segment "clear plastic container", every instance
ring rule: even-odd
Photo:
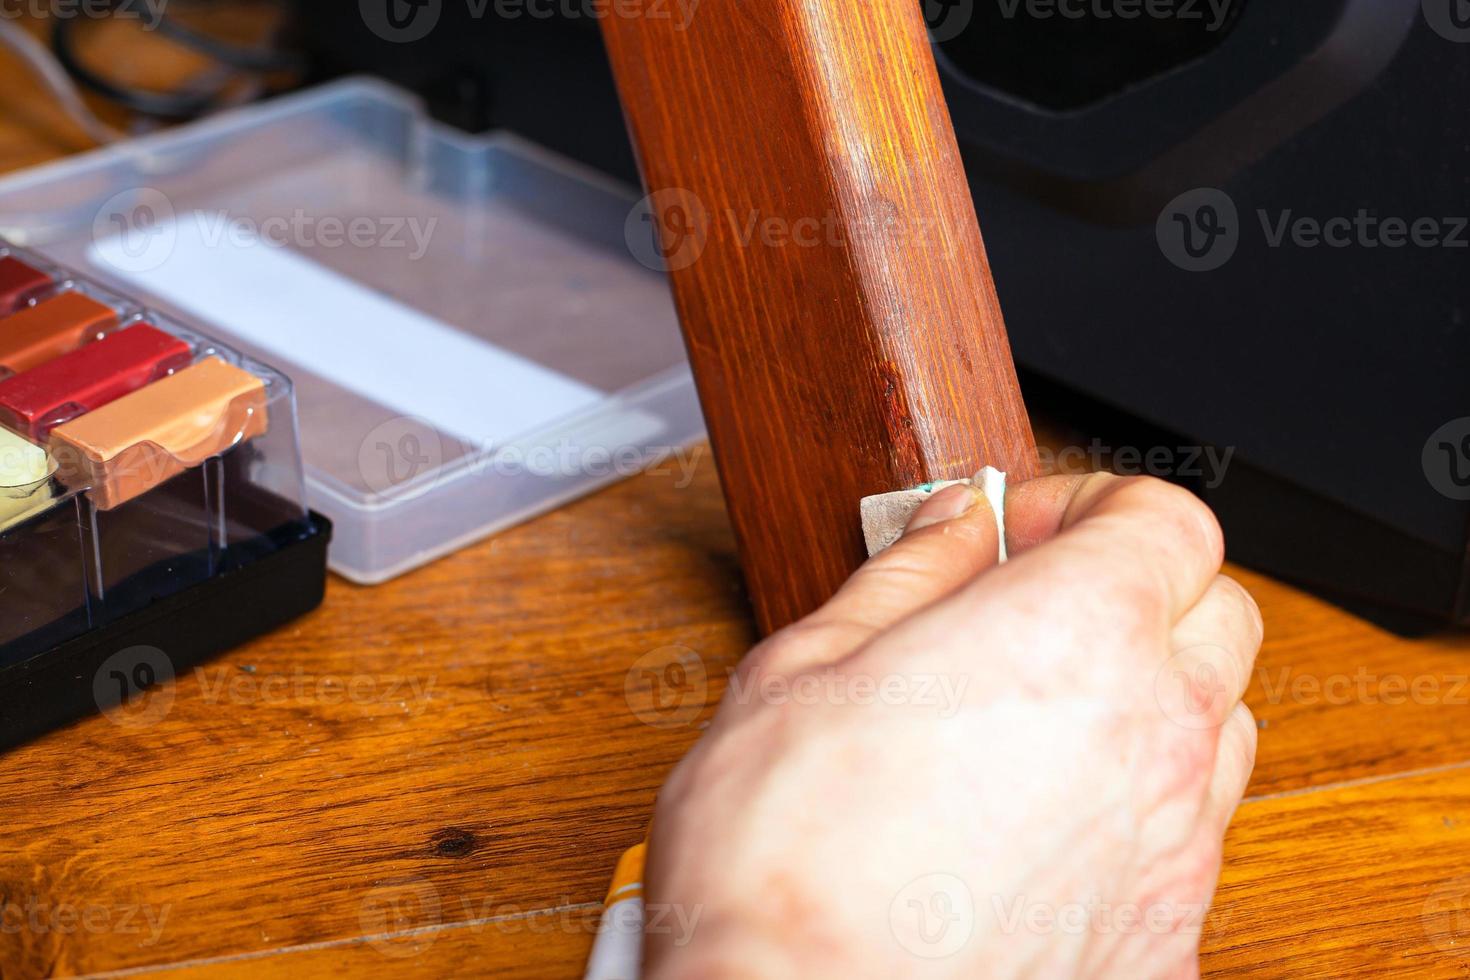
[[[43,370],[46,364],[126,331],[153,328],[176,339],[167,368],[140,385],[89,408],[78,406],[47,417],[44,439],[12,423],[5,431],[9,450],[46,451],[42,479],[15,486],[17,467],[6,465],[0,491],[0,669],[12,666],[273,552],[310,535],[291,382],[279,372],[125,296],[82,277],[40,255],[0,243],[0,257],[11,257],[45,273],[52,281],[9,315],[0,315],[0,341],[16,317],[57,295],[76,291],[105,303],[117,313],[115,320],[71,349],[26,370]],[[191,402],[189,413],[144,420],[165,430],[156,441],[121,441],[116,448],[97,449],[98,463],[67,455],[71,426],[129,404],[129,400],[207,362],[219,362],[251,390],[247,424],[225,409],[212,413]]]
[[[347,80],[0,180],[0,234],[34,245],[158,309],[186,318],[248,354],[277,363],[296,382],[308,503],[336,523],[330,566],[359,583],[378,583],[639,469],[703,437],[704,427],[664,276],[635,262],[625,237],[639,194],[504,133],[474,138],[427,120],[415,99],[377,81]]]

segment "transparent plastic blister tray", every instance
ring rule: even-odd
[[[246,353],[279,366],[296,384],[308,503],[336,523],[330,567],[358,582],[378,583],[627,475],[704,437],[704,427],[664,276],[634,261],[627,239],[640,194],[505,133],[472,137],[428,120],[416,100],[381,82],[351,79],[0,179],[0,235],[33,247],[163,311],[192,321]]]
[[[68,294],[79,293],[106,306],[114,314],[98,333],[73,349],[25,369],[40,372],[59,358],[128,331],[154,329],[181,341],[183,349],[146,383],[92,410],[69,404],[40,420],[41,429],[28,429],[3,409],[4,428],[32,447],[47,447],[45,479],[0,489],[0,669],[12,666],[277,551],[310,534],[290,380],[272,368],[38,254],[0,241],[0,260],[10,258],[46,275],[50,281],[14,310],[0,311],[0,339],[4,338],[15,317]],[[206,361],[222,362],[252,386],[250,406],[236,413],[234,402],[217,414],[199,411],[168,426],[183,442],[131,444],[104,463],[112,500],[82,458],[66,454],[53,433],[66,431],[66,424],[122,405],[128,399]],[[14,482],[12,460],[5,460],[6,485]],[[1,379],[26,374],[3,370]]]

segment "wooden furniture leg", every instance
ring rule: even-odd
[[[827,599],[866,557],[858,516],[861,497],[972,474],[987,463],[1024,480],[1036,469],[1035,446],[1016,380],[1003,318],[917,0],[701,0],[684,18],[653,16],[654,4],[611,4],[603,27],[671,280],[759,624],[768,632],[799,618]]]

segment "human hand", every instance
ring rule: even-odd
[[[1184,976],[1196,974],[1200,930],[1218,878],[1222,838],[1253,768],[1257,729],[1241,699],[1263,634],[1259,612],[1245,589],[1219,573],[1224,547],[1215,518],[1192,495],[1157,481],[1097,476],[1044,479],[1011,487],[1006,499],[1010,563],[998,567],[995,518],[977,490],[956,486],[926,501],[899,542],[864,566],[826,607],[759,645],[742,664],[708,733],[675,771],[659,797],[646,880],[649,903],[699,910],[698,928],[680,944],[651,933],[644,942],[647,976]]]

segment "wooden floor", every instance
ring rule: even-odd
[[[324,608],[295,625],[187,674],[145,706],[153,721],[129,727],[99,716],[0,758],[0,977],[105,974],[174,976],[576,976],[582,967],[606,881],[620,852],[643,836],[659,782],[698,735],[752,632],[715,472],[706,454],[686,487],[674,475],[644,475],[382,587],[367,590],[333,580]],[[1262,724],[1258,770],[1229,837],[1223,884],[1205,938],[1204,970],[1212,976],[1465,975],[1470,969],[1470,642],[1462,635],[1407,642],[1284,585],[1236,569],[1260,599],[1269,632],[1250,700]],[[77,149],[6,61],[0,69],[0,167],[17,167]],[[698,663],[673,706],[650,701],[641,668],[695,655]]]

